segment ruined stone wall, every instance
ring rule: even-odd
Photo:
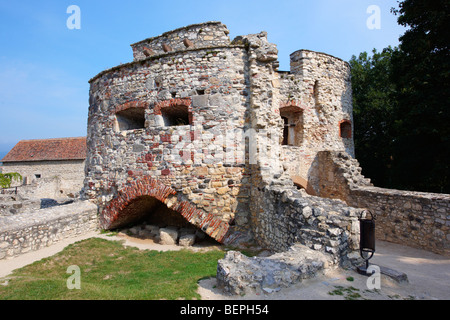
[[[349,204],[356,207],[365,208],[369,208],[372,212],[376,214],[376,235],[377,239],[428,250],[440,254],[450,256],[450,195],[416,192],[370,187],[360,187],[355,189],[350,193]]]
[[[229,45],[230,41],[228,36],[229,32],[226,26],[219,22],[212,21],[207,23],[196,24],[166,32],[159,36],[146,39],[131,45],[133,52],[134,60],[142,60],[154,55],[156,56],[167,52],[178,51],[182,51],[188,49],[193,49],[213,47],[224,45]]]
[[[283,128],[282,113],[283,107],[290,108],[290,112],[298,114],[299,104],[285,102],[289,91],[294,97],[299,95],[308,96],[301,84],[291,80],[289,90],[287,84],[281,85],[280,73],[276,72],[276,49],[273,44],[268,43],[266,33],[244,36],[240,40],[247,44],[249,51],[249,64],[251,97],[249,114],[252,127],[258,134],[258,156],[255,164],[250,165],[251,179],[251,194],[250,201],[251,225],[254,238],[258,243],[277,251],[284,251],[297,242],[330,256],[330,260],[336,264],[345,265],[355,259],[359,241],[358,237],[359,227],[357,210],[348,207],[343,202],[314,197],[310,197],[305,193],[301,193],[294,187],[289,170],[291,163],[286,164],[281,156],[283,152],[280,139]],[[315,146],[320,149],[324,140],[319,140]],[[264,144],[265,138],[273,143]]]
[[[278,72],[277,47],[268,41],[266,32],[237,37],[231,42],[226,40],[227,29],[221,23],[207,23],[178,29],[133,45],[135,61],[102,72],[91,80],[87,143],[88,149],[84,197],[99,204],[102,228],[110,228],[139,220],[144,210],[152,211],[155,198],[218,241],[229,242],[241,237],[254,240],[274,250],[285,250],[292,242],[300,241],[311,248],[328,253],[337,264],[347,261],[356,247],[355,213],[340,203],[331,204],[327,199],[316,198],[297,208],[302,196],[293,185],[292,174],[303,175],[305,180],[317,181],[317,152],[327,148],[352,151],[351,131],[347,142],[340,137],[340,122],[351,119],[351,96],[349,92],[349,68],[343,61],[324,54],[301,51],[294,54],[292,72]],[[292,146],[282,146],[286,115],[288,122]],[[291,153],[290,160],[283,159],[286,149]],[[178,118],[182,125],[173,125]],[[149,204],[140,211],[143,202]]]
[[[353,132],[352,100],[351,89],[350,68],[347,62],[326,54],[304,50],[300,50],[291,54],[291,70],[290,74],[280,73],[280,94],[283,98],[280,107],[280,114],[289,116],[289,112],[297,111],[297,126],[301,126],[301,135],[294,141],[283,147],[282,157],[285,165],[291,176],[299,176],[307,181],[317,193],[318,189],[319,172],[317,153],[323,150],[342,150],[354,155]],[[345,120],[350,127],[349,135],[342,135],[341,125]]]
[[[450,195],[387,189],[374,187],[361,173],[361,169],[357,161],[344,152],[330,152],[326,151],[320,153],[320,169],[321,173],[320,186],[320,196],[344,200],[348,205],[358,208],[368,208],[376,217],[376,238],[413,247],[420,248],[444,255],[450,255]]]
[[[283,189],[269,186],[262,189],[261,206],[267,209],[258,216],[259,221],[254,229],[259,241],[271,248],[280,252],[285,251],[296,242],[315,250],[320,251],[330,256],[330,260],[336,264],[347,266],[358,259],[359,241],[359,223],[358,219],[362,211],[348,206],[342,201],[309,196],[294,189]]]
[[[84,196],[95,200],[103,209],[134,181],[138,181],[145,177],[151,177],[174,190],[179,202],[188,201],[201,211],[227,223],[234,221],[239,227],[248,224],[248,176],[245,163],[245,145],[239,140],[225,144],[226,137],[243,135],[247,126],[246,105],[249,93],[245,74],[247,53],[242,45],[223,45],[222,35],[206,49],[191,48],[187,50],[168,52],[114,68],[103,72],[91,80],[87,143],[88,151]],[[121,130],[118,121],[118,113],[133,109],[142,112],[144,119],[142,128]],[[177,126],[166,123],[164,112],[169,111],[176,113],[181,107],[186,109],[190,123]],[[186,30],[180,29],[177,36],[182,36]],[[222,30],[224,25],[218,24],[218,30]],[[194,32],[199,27],[194,25]]]
[[[97,206],[86,201],[51,208],[43,209],[11,216],[0,216],[0,259],[11,258],[32,251],[39,250],[64,239],[80,235],[97,229]]]

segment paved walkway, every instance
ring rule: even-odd
[[[376,264],[405,273],[408,277],[408,283],[398,283],[386,277],[382,276],[381,290],[375,293],[367,291],[367,277],[359,275],[353,270],[334,270],[313,279],[306,280],[291,288],[286,288],[276,293],[268,295],[263,293],[241,297],[231,297],[223,295],[215,286],[215,278],[200,281],[199,292],[203,299],[273,299],[277,300],[304,299],[344,299],[346,295],[329,295],[331,291],[335,290],[336,286],[356,288],[363,298],[372,299],[433,299],[450,300],[450,258],[439,255],[426,251],[381,241],[377,241],[376,245],[377,249],[374,257],[370,260],[371,264]],[[124,240],[124,237],[109,237],[94,231],[83,236],[64,240],[47,248],[25,254],[9,260],[0,260],[0,284],[4,283],[6,280],[2,278],[10,274],[13,270],[24,266],[41,259],[55,254],[71,243],[92,237],[100,237],[112,240]],[[158,250],[173,250],[181,248],[177,246],[162,246],[149,241],[127,238],[125,244],[143,249]],[[353,281],[348,281],[347,277],[353,277]]]
[[[381,241],[377,241],[376,246],[376,252],[373,258],[369,262],[400,271],[407,274],[411,288],[422,291],[425,296],[434,297],[440,299],[450,299],[450,258],[427,251]]]

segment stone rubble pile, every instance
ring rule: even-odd
[[[237,251],[228,251],[224,258],[218,261],[217,276],[218,287],[223,289],[227,293],[233,295],[242,295],[250,293],[270,293],[275,292],[299,282],[304,279],[316,277],[317,273],[330,267],[330,263],[324,254],[318,251],[310,249],[305,246],[298,244],[294,244],[288,251],[274,254],[268,257],[254,257],[250,258]]]
[[[177,245],[185,247],[193,246],[194,244],[202,241],[206,239],[206,234],[200,230],[195,228],[185,227],[180,228],[173,226],[162,226],[147,224],[143,223],[143,224],[133,226],[129,228],[123,229],[120,231],[129,235],[134,236],[145,239],[151,239],[156,242],[163,245]]]

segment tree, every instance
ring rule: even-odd
[[[393,9],[394,14],[398,15],[398,23],[409,28],[400,38],[399,50],[394,52],[392,58],[392,82],[395,86],[394,97],[397,104],[393,116],[396,120],[395,125],[395,134],[396,138],[393,144],[393,179],[399,188],[435,192],[443,192],[450,193],[449,179],[450,139],[450,101],[449,97],[450,89],[450,36],[448,29],[450,22],[450,2],[446,0],[405,0],[399,3],[399,9]]]
[[[0,173],[0,187],[3,188],[8,188],[10,187],[13,180],[19,181],[23,178],[22,177],[19,173],[13,172],[11,173]]]
[[[393,187],[391,179],[391,172],[393,148],[393,115],[396,103],[393,97],[395,87],[391,80],[392,67],[391,60],[393,54],[398,49],[389,47],[380,52],[373,48],[371,57],[365,51],[357,57],[353,55],[350,61],[352,80],[355,133],[354,138],[356,155],[363,169],[363,174],[371,179],[374,184],[381,187]]]

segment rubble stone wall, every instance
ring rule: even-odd
[[[71,204],[33,211],[12,216],[0,216],[0,259],[11,258],[32,251],[41,249],[64,239],[80,235],[97,229],[98,225],[97,214],[97,206],[87,201],[82,202],[81,201]]]
[[[288,248],[283,242],[302,241],[333,256],[338,261],[343,254],[345,260],[355,246],[353,216],[340,203],[335,211],[327,200],[318,198],[309,204],[319,218],[309,224],[303,220],[304,213],[290,206],[300,198],[290,176],[296,175],[318,187],[317,153],[325,149],[354,151],[351,134],[342,138],[340,124],[344,121],[351,123],[351,90],[348,63],[325,54],[302,50],[291,55],[291,72],[278,72],[278,51],[275,44],[268,42],[266,32],[237,37],[230,41],[226,27],[220,23],[210,22],[178,29],[132,45],[134,61],[102,72],[91,80],[87,143],[88,151],[83,196],[99,205],[104,229],[128,223],[146,211],[151,211],[152,202],[147,197],[161,201],[218,241],[230,240],[240,233],[252,234],[260,244],[282,250]],[[319,224],[325,230],[317,231],[319,219],[339,221]],[[286,133],[289,146],[282,146]],[[280,192],[284,194],[289,199],[280,201]],[[327,228],[341,230],[328,234]],[[158,190],[169,192],[161,197]],[[289,222],[291,211],[295,217]],[[132,212],[131,207],[141,211]],[[335,217],[329,219],[330,211]],[[270,225],[281,227],[273,229]]]
[[[254,228],[255,237],[268,247],[279,252],[285,251],[295,243],[299,243],[307,247],[327,254],[335,265],[346,265],[359,257],[359,217],[363,213],[362,210],[349,207],[342,201],[309,196],[294,189],[282,189],[274,187],[265,187],[262,192],[261,207],[266,209],[258,215],[259,222]]]
[[[159,36],[146,39],[131,45],[133,52],[134,60],[142,60],[154,55],[158,55],[174,51],[182,51],[188,49],[194,49],[212,47],[216,47],[220,45],[227,45],[231,42],[228,36],[229,32],[226,26],[218,22],[211,21],[206,23],[196,24],[166,32]]]
[[[327,54],[302,49],[291,54],[291,74],[280,74],[280,80],[283,84],[280,89],[281,102],[280,107],[280,114],[282,115],[297,106],[301,111],[296,118],[301,122],[302,132],[300,139],[295,142],[283,147],[282,155],[285,165],[289,171],[291,176],[299,176],[306,180],[313,187],[316,192],[318,191],[319,172],[317,154],[324,150],[342,150],[354,156],[354,147],[352,135],[353,131],[352,100],[350,70],[348,63]],[[340,126],[343,121],[349,121],[352,131],[349,137],[343,137],[340,131]]]
[[[359,187],[352,190],[348,201],[350,205],[361,208],[368,208],[372,213],[376,214],[376,238],[382,240],[427,250],[443,255],[450,256],[450,195],[406,191],[371,187]]]
[[[376,238],[413,247],[419,248],[446,255],[450,255],[450,195],[389,189],[374,187],[361,173],[361,169],[357,161],[344,152],[331,152],[325,151],[320,153],[321,167],[320,196],[344,200],[348,205],[358,208],[368,208],[376,217]]]
[[[175,191],[179,202],[188,201],[207,216],[218,217],[226,223],[233,221],[239,226],[247,225],[248,218],[248,179],[245,161],[245,144],[241,143],[248,125],[246,121],[247,81],[245,72],[247,52],[242,45],[224,45],[220,38],[217,42],[211,41],[216,47],[173,51],[157,55],[103,72],[91,80],[90,101],[87,144],[88,148],[84,197],[95,200],[102,210],[125,189],[132,183],[146,177],[151,177]],[[144,115],[143,128],[123,130],[118,129],[116,114],[129,109],[142,109]],[[164,111],[175,110],[181,106],[188,112],[189,123],[177,126],[165,124]],[[225,138],[235,135],[237,143],[225,143]],[[216,28],[223,29],[221,24]]]

